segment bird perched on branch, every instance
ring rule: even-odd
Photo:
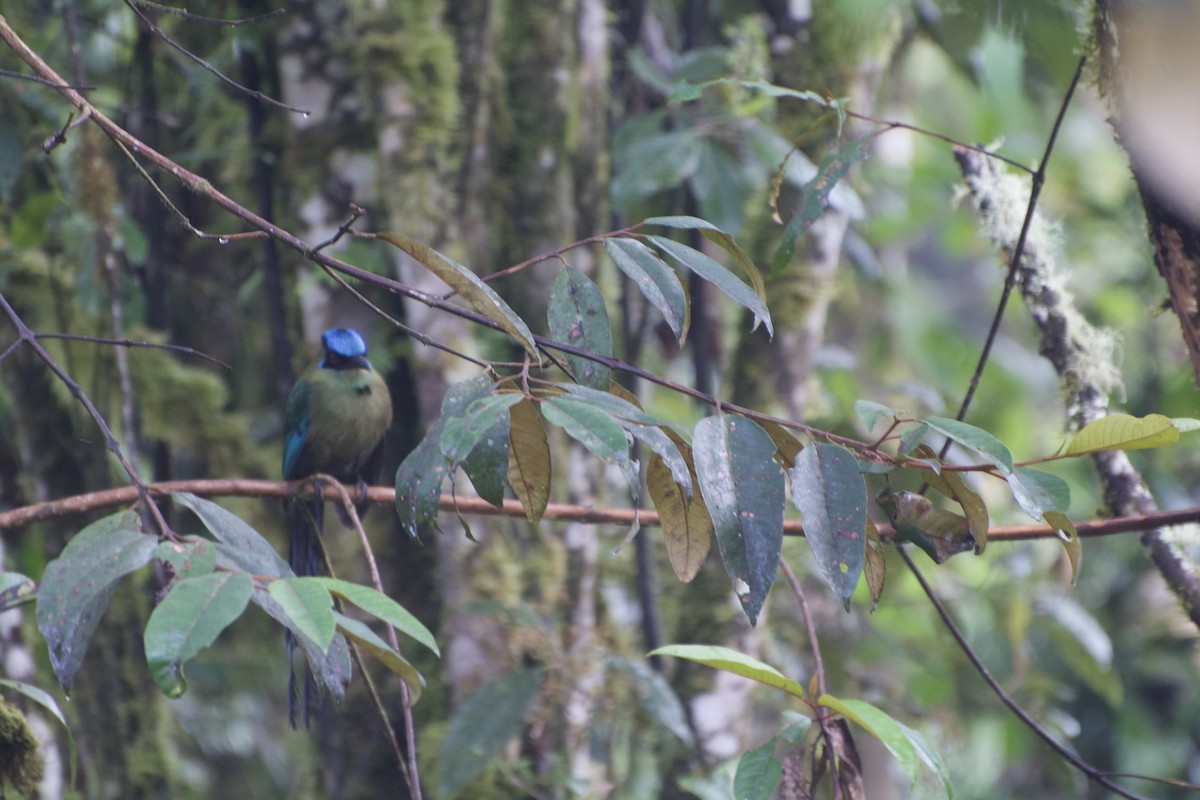
[[[360,489],[363,497],[356,506],[360,516],[366,509],[365,488],[377,477],[383,448],[383,438],[392,421],[392,402],[385,382],[367,360],[367,345],[359,333],[349,328],[333,328],[322,334],[323,356],[319,363],[307,370],[295,384],[288,397],[285,412],[285,443],[282,472],[284,480],[294,481],[321,472]],[[320,542],[324,517],[324,506],[319,485],[315,500],[290,503],[288,514],[290,545],[289,564],[298,577],[325,574],[325,563]],[[314,680],[305,668],[302,691],[293,668],[289,688],[289,721],[297,728],[297,712],[306,727],[310,708],[318,698]],[[295,639],[288,634],[289,655],[295,650]]]

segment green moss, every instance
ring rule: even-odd
[[[44,774],[45,765],[34,736],[24,715],[15,707],[0,699],[0,794],[2,796],[5,784],[11,785],[16,792],[25,795],[32,795],[36,793],[38,785]]]

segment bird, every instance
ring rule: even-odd
[[[392,402],[386,383],[367,358],[367,343],[357,331],[349,328],[331,328],[322,334],[323,357],[296,380],[285,406],[285,440],[281,474],[286,481],[296,481],[320,472],[359,489],[361,498],[355,506],[360,516],[366,511],[366,486],[378,476],[383,449],[384,437],[392,421]],[[323,529],[324,505],[319,484],[314,500],[294,501],[288,507],[289,564],[296,576],[318,576],[326,573],[320,538]],[[319,702],[316,683],[304,665],[302,683],[293,668],[289,682],[289,721],[292,727],[308,726],[309,708]],[[289,657],[293,654],[297,643],[289,631],[287,638]]]

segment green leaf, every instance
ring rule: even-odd
[[[1040,521],[1046,513],[1053,511],[1064,512],[1070,507],[1070,491],[1067,482],[1056,475],[1024,467],[1019,467],[1005,477],[1014,497],[1023,510],[1035,519]]]
[[[63,688],[70,686],[100,619],[109,604],[117,583],[121,578],[148,563],[157,544],[157,538],[141,532],[138,514],[127,511],[105,517],[88,525],[71,539],[59,557],[46,566],[38,593],[37,625],[47,643],[52,667]]]
[[[68,737],[69,751],[69,785],[74,785],[77,771],[77,751],[72,731],[56,701],[49,693],[36,686],[20,681],[0,678],[0,686],[6,687],[23,695],[46,710],[61,723]]]
[[[759,747],[745,752],[739,760],[734,781],[734,797],[738,800],[768,800],[782,780],[782,768],[774,753],[777,739],[773,738]]]
[[[1171,421],[1174,426],[1181,434],[1191,432],[1200,429],[1200,419],[1190,418],[1172,418]]]
[[[453,463],[457,464],[465,460],[471,454],[482,439],[494,430],[501,420],[507,417],[509,409],[524,398],[521,393],[507,392],[488,395],[473,401],[468,405],[462,416],[452,417],[444,420],[440,440],[440,448],[443,455]]]
[[[185,537],[178,541],[164,541],[155,548],[153,555],[156,558],[169,564],[177,577],[194,577],[210,573],[216,569],[218,557],[217,549],[213,542],[196,537]]]
[[[335,633],[332,598],[329,593],[320,583],[308,577],[278,579],[269,583],[268,592],[292,622],[296,629],[313,641],[323,654],[327,653]]]
[[[767,686],[781,690],[797,698],[803,698],[804,690],[801,684],[786,677],[773,667],[735,650],[721,646],[676,644],[661,647],[649,652],[649,656],[669,656],[688,660],[750,679]]]
[[[239,517],[217,504],[187,492],[174,492],[172,496],[173,501],[193,511],[201,522],[224,547],[218,546],[218,554],[232,560],[241,569],[252,574],[274,577],[283,577],[292,573],[287,561],[283,559],[265,538]]]
[[[211,645],[222,631],[242,614],[250,599],[254,582],[249,574],[242,572],[218,572],[202,576],[177,580],[162,601],[152,612],[144,632],[144,648],[151,675],[162,692],[173,699],[180,696],[187,690],[183,672],[183,663]]]
[[[648,302],[662,313],[668,325],[681,345],[686,340],[689,317],[686,294],[677,272],[668,265],[652,250],[636,239],[612,238],[604,241],[606,251],[615,264],[638,288]]]
[[[898,454],[905,456],[910,455],[915,449],[921,445],[930,430],[930,426],[926,422],[922,422],[917,425],[909,428],[901,436],[898,445]]]
[[[1005,477],[1013,471],[1013,462],[1011,453],[1006,446],[989,433],[979,428],[957,420],[940,417],[925,417],[923,421],[931,427],[954,441],[978,452],[986,459],[997,466]]]
[[[724,249],[731,255],[749,280],[756,294],[766,302],[767,298],[765,283],[760,271],[748,255],[736,242],[730,234],[706,221],[692,216],[669,216],[649,218],[643,222],[647,225],[659,225],[679,229],[698,229],[703,236]]]
[[[854,456],[842,447],[817,441],[798,454],[795,468],[791,471],[792,499],[802,516],[806,537],[817,560],[818,567],[848,612],[852,595],[862,573],[866,548],[866,515],[867,499],[865,483]]]
[[[583,273],[568,267],[561,271],[552,290],[547,312],[549,329],[556,340],[599,355],[611,357],[613,353],[612,333],[605,302],[599,288]],[[607,390],[611,377],[611,368],[594,360],[568,354],[566,358],[576,381],[582,385],[602,391]]]
[[[509,740],[518,734],[542,685],[543,672],[540,668],[514,672],[479,688],[466,699],[454,714],[442,745],[437,770],[438,794],[443,797],[454,795],[480,776]]]
[[[548,504],[551,482],[551,457],[541,416],[532,402],[525,400],[510,408],[510,440],[508,470],[508,480],[516,496],[521,503],[531,524],[537,525]]]
[[[662,191],[679,188],[698,168],[701,150],[701,137],[695,128],[689,126],[672,131],[645,131],[635,137],[625,137],[619,131],[613,146],[618,155],[613,159],[617,169],[608,188],[614,206],[629,212],[635,204]]]
[[[38,593],[38,583],[32,579],[22,574],[14,572],[0,572],[0,612],[16,608],[36,600]]]
[[[384,232],[371,235],[404,251],[444,282],[468,303],[476,311],[496,323],[511,336],[537,361],[540,357],[533,335],[526,324],[500,297],[490,286],[479,278],[475,273],[425,244],[401,234]]]
[[[742,606],[753,625],[776,576],[783,532],[784,474],[773,458],[777,449],[771,437],[751,420],[733,414],[701,419],[696,427],[693,442],[695,466],[702,494],[711,516],[720,554]]]
[[[730,298],[750,311],[755,317],[754,328],[760,323],[764,324],[769,334],[773,336],[773,325],[764,299],[720,264],[703,253],[673,240],[657,236],[649,236],[648,239],[659,249],[672,257],[675,261],[711,283]]]
[[[334,611],[337,629],[344,637],[360,647],[365,649],[389,670],[403,679],[409,688],[409,702],[410,706],[416,703],[422,695],[425,682],[419,672],[405,659],[365,624]]]
[[[907,412],[897,410],[870,400],[858,399],[854,405],[854,410],[868,432],[876,426],[880,420],[906,416]]]
[[[336,702],[340,703],[344,697],[346,688],[350,680],[352,667],[349,649],[345,638],[340,634],[335,634],[329,647],[323,652],[319,645],[303,632],[289,614],[265,589],[255,588],[250,600],[292,633],[303,651],[312,670],[312,674],[319,685],[330,693]]]
[[[1043,515],[1045,523],[1056,529],[1059,539],[1065,550],[1072,569],[1072,586],[1077,582],[1082,560],[1082,541],[1073,523],[1063,512],[1048,511]]]
[[[854,722],[884,744],[901,765],[910,782],[910,786],[915,786],[921,758],[909,735],[911,731],[881,710],[863,701],[850,699],[843,700],[824,693],[817,700],[818,705],[828,708]]]
[[[607,389],[603,391],[568,383],[554,385],[572,398],[593,405],[615,418],[647,426],[658,426],[671,429],[681,436],[686,437],[687,431],[681,426],[672,425],[664,420],[649,414],[629,400]]]
[[[694,739],[683,704],[665,677],[644,662],[612,655],[608,660],[608,667],[626,672],[634,679],[638,696],[643,708],[650,717],[686,745],[693,745]]]
[[[1161,414],[1151,414],[1139,419],[1127,414],[1111,414],[1088,424],[1078,431],[1063,454],[1069,456],[1108,450],[1129,450],[1154,448],[1172,444],[1179,440],[1180,430],[1172,420]]]
[[[830,194],[852,166],[867,157],[869,145],[873,142],[875,135],[870,134],[862,138],[848,142],[836,152],[825,157],[818,166],[817,174],[803,187],[799,205],[790,218],[783,232],[779,246],[772,258],[770,270],[772,275],[778,275],[790,262],[795,250],[797,240],[824,213]]]
[[[493,427],[484,432],[481,438],[461,464],[479,496],[498,508],[502,507],[510,457],[510,440],[511,430],[510,417],[511,409],[506,409],[506,413],[502,414]]]
[[[612,463],[628,460],[629,443],[623,428],[605,411],[585,401],[562,396],[547,398],[541,405],[543,415],[546,420],[562,428],[567,434],[581,443],[601,460]]]
[[[431,632],[413,615],[389,597],[370,587],[338,579],[326,577],[316,577],[308,579],[318,583],[330,593],[338,596],[409,636],[428,648],[435,654],[441,656],[436,641]]]

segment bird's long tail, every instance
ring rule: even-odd
[[[288,508],[289,548],[289,565],[296,576],[316,576],[325,574],[325,565],[320,536],[323,531],[324,501],[318,500],[291,503]],[[287,630],[286,639],[290,668],[288,695],[288,713],[289,723],[292,728],[308,727],[310,714],[318,708],[320,699],[318,689],[303,652],[297,654],[297,643],[294,635]]]

